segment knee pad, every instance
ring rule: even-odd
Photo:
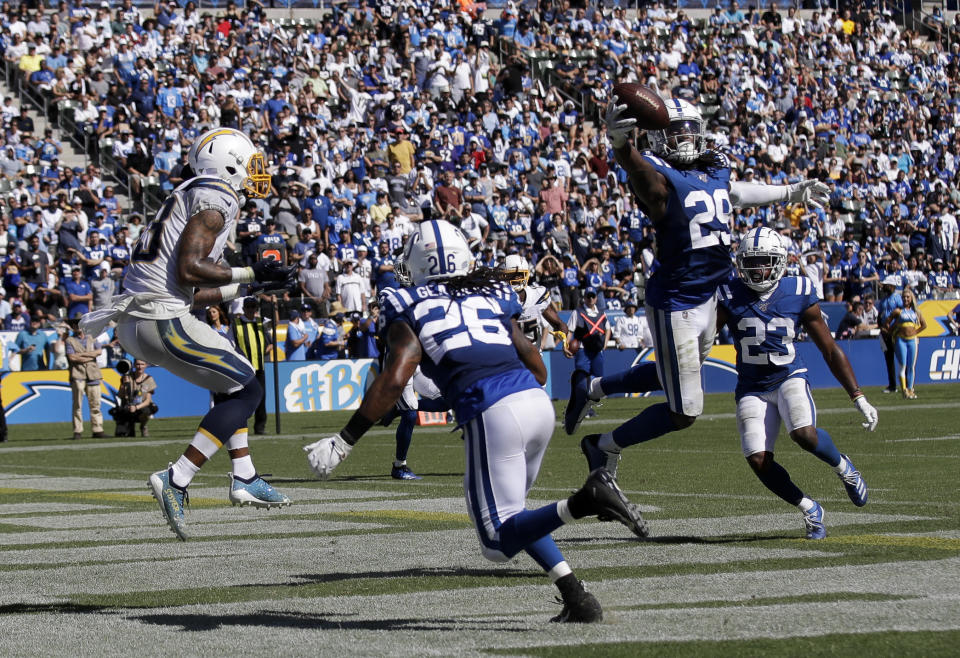
[[[511,559],[498,549],[494,549],[481,544],[481,553],[483,557],[490,561],[497,563],[503,563],[508,561]]]

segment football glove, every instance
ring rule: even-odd
[[[352,446],[342,439],[339,434],[323,438],[302,448],[307,454],[307,459],[311,469],[318,478],[322,480],[328,479],[331,473],[350,453]]]
[[[627,116],[626,113],[628,106],[624,104],[616,104],[620,99],[614,95],[614,99],[607,106],[604,118],[604,122],[606,126],[609,140],[614,148],[619,148],[623,146],[627,143],[629,133],[636,127],[636,119]]]
[[[809,204],[818,207],[823,207],[828,205],[830,196],[830,187],[827,185],[815,179],[809,179],[788,186],[788,202],[795,203]]]
[[[284,269],[289,270],[286,279],[279,281],[266,281],[256,282],[248,286],[246,293],[248,295],[253,295],[261,293],[288,293],[293,294],[297,292],[299,285],[298,268],[295,264]]]
[[[863,394],[854,399],[854,404],[864,417],[866,421],[860,424],[868,431],[874,431],[878,424],[878,411],[869,403]]]
[[[259,283],[268,282],[282,282],[286,281],[292,271],[296,271],[296,266],[285,266],[279,261],[272,259],[264,259],[254,263],[250,268],[253,272],[255,282]]]
[[[555,342],[559,345],[563,345],[566,341],[567,335],[564,331],[560,330],[556,330],[551,332],[551,333],[554,338]]]

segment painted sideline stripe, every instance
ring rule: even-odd
[[[886,443],[915,442],[938,441],[944,441],[960,439],[960,435],[946,435],[948,436],[932,437],[919,437],[900,439],[890,439],[882,441]]]
[[[110,440],[94,443],[75,444],[71,441],[47,446],[8,446],[0,447],[0,454],[11,452],[43,452],[48,451],[108,449],[128,447],[140,448],[149,446],[182,445],[187,441],[183,438],[142,441],[119,441]],[[251,437],[250,442],[262,440],[299,440],[320,438],[330,436],[333,432],[316,432],[276,435],[266,435],[262,437]],[[858,413],[855,407],[851,405],[840,407],[817,408],[818,415],[846,415]],[[418,426],[417,434],[442,433],[450,434],[459,439],[452,425],[444,426]],[[924,409],[945,409],[960,408],[960,402],[952,403],[933,403],[921,405],[909,405],[909,410]],[[614,424],[622,423],[631,419],[626,417],[605,417],[600,419],[585,420],[581,425]],[[706,414],[699,417],[700,421],[736,419],[735,412]],[[364,436],[394,436],[396,431],[394,427],[384,429],[371,429]],[[877,411],[902,411],[906,408],[901,404],[896,406],[876,406]],[[556,426],[560,426],[563,420],[558,420]]]

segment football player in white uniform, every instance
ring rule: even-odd
[[[555,424],[552,402],[541,387],[548,373],[538,352],[522,333],[517,322],[522,310],[516,294],[494,269],[473,269],[473,257],[460,230],[444,220],[423,221],[409,238],[405,257],[415,284],[384,295],[385,335],[388,347],[384,368],[345,427],[338,433],[305,447],[312,471],[325,480],[370,427],[390,409],[419,364],[454,406],[458,424],[463,428],[466,457],[465,492],[469,514],[475,525],[484,557],[502,563],[524,550],[547,572],[559,590],[565,606],[555,622],[594,622],[602,620],[602,610],[596,598],[583,589],[549,533],[574,519],[595,515],[617,519],[636,533],[646,535],[645,525],[607,471],[601,468],[590,473],[584,486],[568,498],[536,509],[525,509],[526,496],[535,480]]]
[[[231,128],[212,129],[198,137],[188,153],[189,174],[184,182],[169,195],[153,221],[144,228],[131,254],[131,263],[124,280],[125,294],[115,299],[111,308],[89,314],[82,319],[87,331],[95,335],[111,320],[117,320],[116,335],[124,349],[138,358],[154,364],[214,393],[216,402],[201,421],[192,441],[178,461],[151,475],[148,483],[169,525],[179,539],[185,540],[184,505],[187,501],[186,489],[201,466],[225,444],[231,455],[232,473],[229,499],[233,503],[266,507],[288,505],[290,501],[256,474],[247,444],[247,421],[259,403],[261,389],[249,360],[238,353],[227,339],[190,314],[191,308],[226,302],[238,296],[243,284],[285,285],[293,272],[276,261],[259,261],[251,267],[231,268],[220,263],[223,247],[243,203],[241,195],[267,197],[271,180],[265,170],[263,157],[247,136]]]
[[[541,286],[529,283],[530,275],[529,263],[519,254],[511,254],[506,256],[501,270],[517,294],[523,309],[518,321],[523,334],[542,352],[542,336],[541,327],[544,322],[553,328],[553,335],[559,345],[566,345],[566,326],[559,317],[550,299],[549,291]]]

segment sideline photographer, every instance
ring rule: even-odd
[[[151,417],[158,411],[158,406],[152,401],[152,395],[157,386],[152,376],[146,373],[147,362],[139,359],[135,360],[131,366],[130,360],[122,359],[117,364],[116,368],[121,377],[120,387],[118,393],[119,405],[109,411],[116,421],[115,437],[135,437],[135,424],[139,422],[141,437],[149,436],[147,424]]]

